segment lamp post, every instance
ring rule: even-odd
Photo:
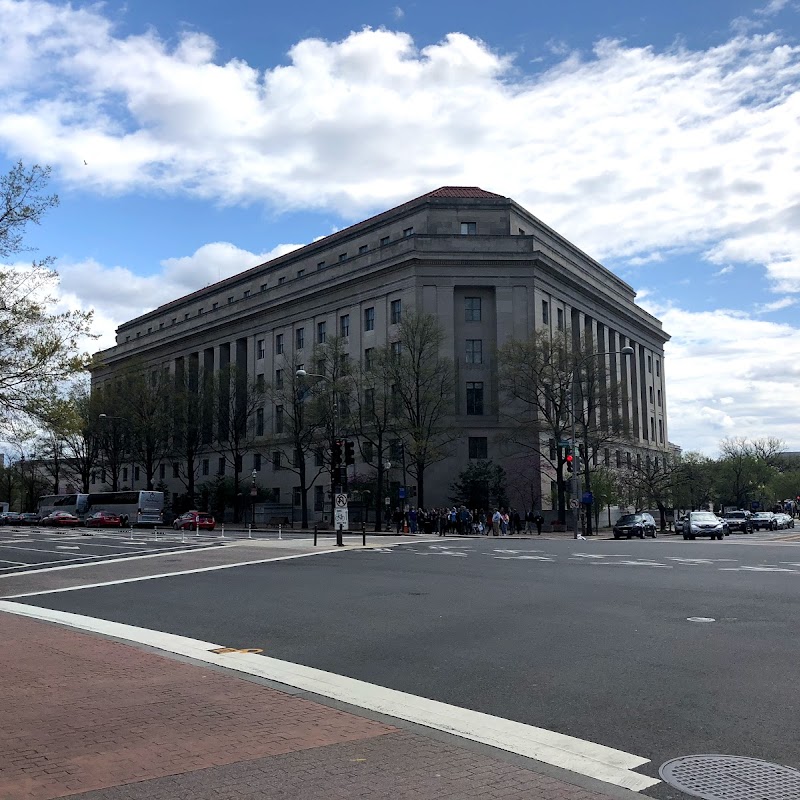
[[[626,358],[634,356],[634,349],[630,346],[624,346],[620,351],[602,352],[594,353],[574,364],[571,373],[570,387],[571,437],[575,454],[573,479],[575,488],[575,498],[579,504],[575,507],[574,526],[574,539],[578,538],[579,534],[581,495],[581,462],[580,449],[577,442],[576,429],[575,394],[575,382],[577,370],[585,365],[590,359],[608,355],[621,355]],[[588,447],[585,455],[588,460]]]
[[[257,471],[254,467],[251,474],[251,487],[250,491],[251,499],[251,523],[254,528],[255,526],[255,501],[257,493],[256,482]]]

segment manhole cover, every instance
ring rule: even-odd
[[[659,771],[660,777],[668,784],[690,795],[707,800],[797,800],[800,796],[800,770],[747,757],[711,754],[701,754],[675,758],[663,764]]]

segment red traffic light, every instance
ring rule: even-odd
[[[566,462],[568,463],[572,463],[573,459],[573,455],[571,454],[570,454],[566,456]]]

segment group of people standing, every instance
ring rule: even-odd
[[[488,512],[482,509],[469,510],[464,505],[429,509],[411,507],[406,510],[397,507],[392,516],[392,521],[398,534],[402,532],[436,534],[443,537],[448,534],[463,535],[492,535],[496,536],[536,532],[540,535],[544,519],[540,512],[533,510],[521,513],[514,509],[497,509]]]

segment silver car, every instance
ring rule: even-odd
[[[711,512],[691,512],[682,519],[682,523],[681,530],[684,540],[693,540],[698,536],[708,536],[713,539],[722,540],[728,531],[727,524]]]

